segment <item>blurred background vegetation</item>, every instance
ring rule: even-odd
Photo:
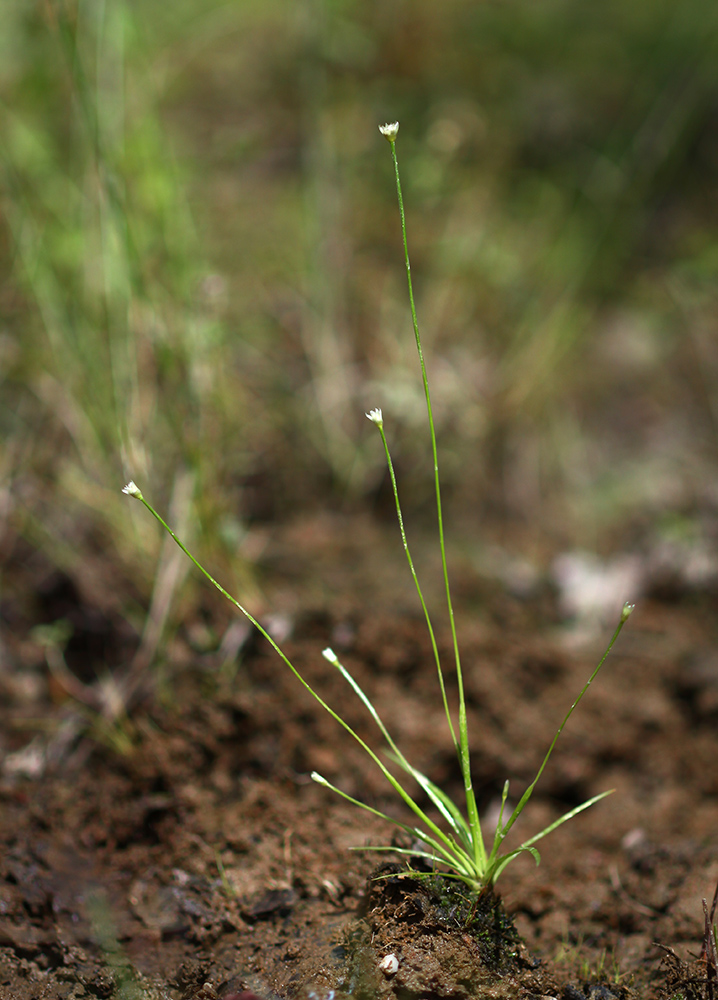
[[[549,548],[631,546],[645,532],[703,532],[718,506],[718,6],[701,0],[324,0],[3,0],[0,36],[1,191],[0,270],[1,487],[6,589],[19,562],[41,558],[96,596],[123,593],[122,612],[139,630],[151,594],[160,631],[184,572],[140,508],[119,492],[132,477],[230,585],[245,593],[252,585],[252,529],[314,510],[386,510],[386,483],[381,448],[364,411],[382,406],[409,516],[429,522],[431,489],[423,400],[408,311],[390,155],[376,125],[396,118],[417,303],[433,387],[451,533],[499,532],[505,544],[541,534]]]

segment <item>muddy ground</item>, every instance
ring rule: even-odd
[[[277,660],[265,641],[246,636],[213,597],[181,627],[124,718],[110,726],[86,703],[103,667],[121,678],[138,640],[87,580],[68,578],[17,539],[9,546],[3,598],[2,727],[3,768],[0,789],[0,996],[14,1000],[99,997],[185,998],[388,998],[559,997],[570,1000],[707,995],[699,955],[704,929],[702,898],[711,899],[718,879],[718,628],[715,586],[644,580],[638,605],[606,667],[569,724],[518,830],[524,838],[584,799],[611,787],[615,793],[543,841],[541,867],[526,856],[507,869],[497,885],[518,940],[491,899],[487,917],[461,898],[449,900],[441,883],[427,885],[386,867],[382,881],[366,880],[381,865],[401,858],[349,850],[392,840],[392,830],[309,780],[314,769],[355,797],[403,818],[378,771]],[[320,654],[330,644],[370,694],[409,760],[458,799],[462,785],[441,707],[427,636],[397,562],[374,526],[318,518],[274,537],[262,551],[271,623],[297,666],[359,733],[377,743],[365,711]],[[556,592],[541,575],[513,589],[481,576],[465,552],[457,560],[456,589],[476,787],[488,823],[508,776],[514,801],[533,776],[563,715],[599,657],[614,624],[570,623],[561,616]],[[35,627],[69,620],[73,636],[64,644],[67,667],[80,683],[72,698],[55,655],[62,642]],[[396,955],[398,969],[379,967],[386,955]],[[440,627],[440,649],[449,654],[447,629]],[[685,970],[664,949],[694,965]]]

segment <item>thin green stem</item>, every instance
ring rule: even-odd
[[[383,442],[395,503],[398,521],[404,549],[427,625],[437,670],[445,713],[453,742],[460,756],[460,747],[456,737],[450,713],[438,648],[434,630],[408,545],[394,468],[384,428],[382,421],[377,424]]]
[[[459,647],[447,565],[439,469],[435,427],[428,378],[421,341],[414,297],[407,237],[405,215],[398,162],[394,138],[389,139],[394,167],[405,260],[410,306],[415,339],[421,370],[429,424],[433,459],[435,492],[440,548],[446,600],[451,631],[459,698],[459,757],[464,783],[469,824],[474,834],[474,852],[477,865],[483,867],[486,857],[477,806],[472,784],[465,697]],[[440,678],[442,668],[438,665]]]

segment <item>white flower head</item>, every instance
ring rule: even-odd
[[[122,492],[129,496],[140,500],[144,498],[140,490],[132,480],[123,487]]]
[[[379,126],[380,133],[392,144],[396,141],[397,134],[399,129],[399,122],[398,122],[384,124],[383,126]]]
[[[330,663],[335,664],[339,661],[335,653],[331,648],[327,647],[322,652],[322,654]]]
[[[383,419],[382,410],[379,408],[375,408],[365,414],[367,418],[373,422],[379,427],[383,427]]]

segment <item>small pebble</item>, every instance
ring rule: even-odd
[[[385,955],[379,964],[380,969],[388,976],[393,976],[398,970],[399,966],[399,962],[395,954],[392,953]]]

